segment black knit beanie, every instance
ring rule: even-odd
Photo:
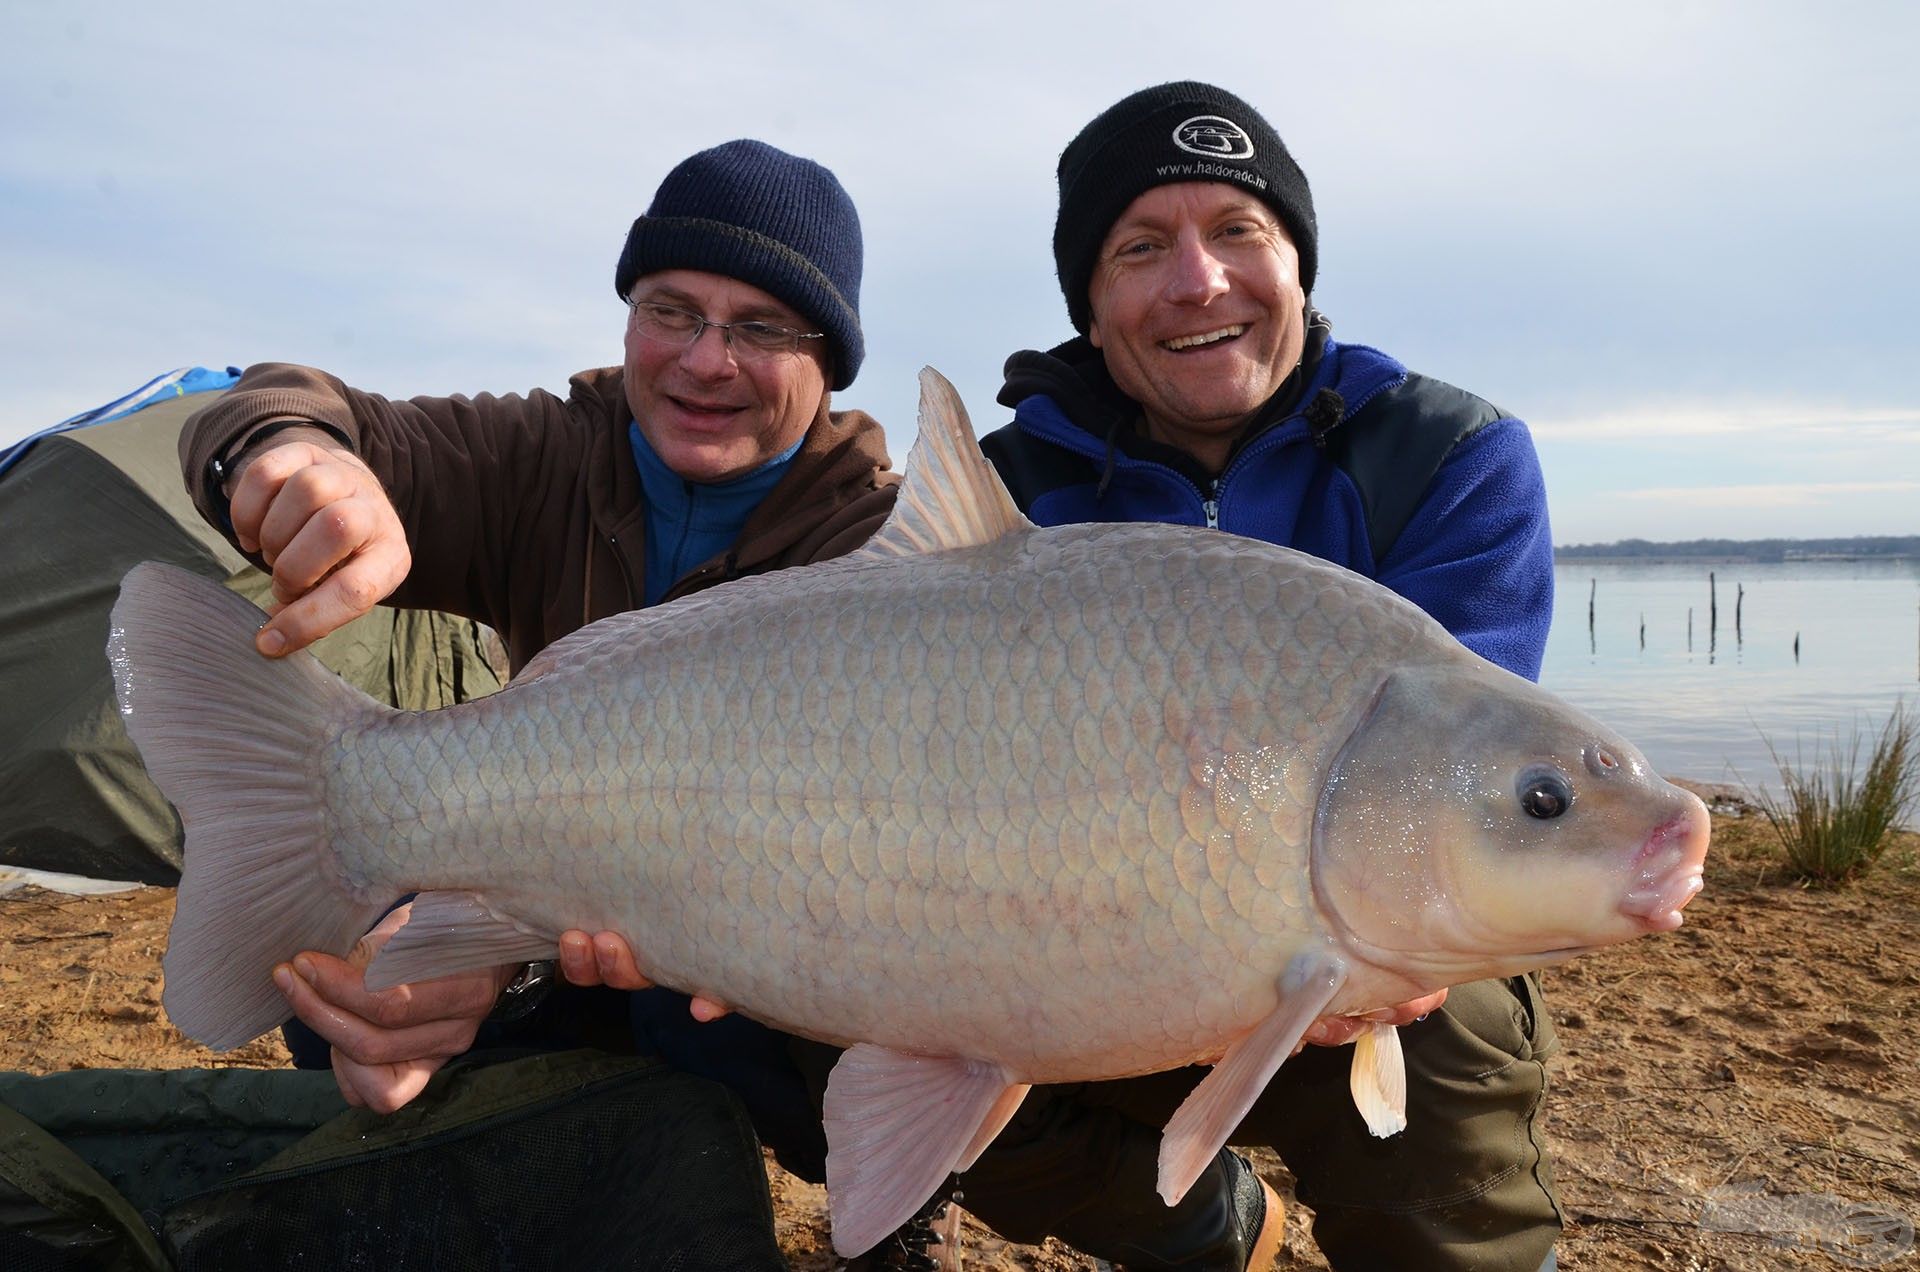
[[[1156,186],[1188,181],[1220,181],[1238,185],[1270,205],[1288,231],[1298,252],[1302,290],[1311,294],[1317,270],[1317,230],[1308,182],[1275,131],[1259,113],[1236,95],[1205,83],[1184,81],[1138,91],[1114,105],[1083,128],[1061,155],[1058,167],[1060,201],[1054,236],[1056,267],[1074,328],[1085,335],[1090,319],[1088,291],[1099,249],[1111,227],[1136,197]]]
[[[706,271],[737,279],[770,293],[819,326],[833,344],[833,390],[851,384],[865,355],[858,308],[863,256],[861,227],[852,200],[828,168],[755,140],[735,140],[693,155],[676,166],[662,182],[647,213],[634,221],[617,265],[615,285],[623,300],[641,275],[676,268]]]

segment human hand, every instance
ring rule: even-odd
[[[255,637],[256,646],[263,655],[278,656],[298,650],[365,613],[394,590],[410,571],[411,555],[400,520],[380,482],[366,464],[321,428],[296,427],[281,433],[256,453],[242,456],[237,474],[228,481],[229,513],[237,540],[246,551],[259,553],[272,571],[273,616]]]
[[[603,931],[591,936],[583,930],[571,929],[561,934],[559,963],[563,974],[570,983],[583,986],[605,985],[622,990],[640,990],[654,987],[654,982],[640,972],[630,944],[617,932]],[[689,1005],[690,1014],[703,1024],[729,1014],[728,1006],[709,998],[694,995]]]
[[[345,960],[309,950],[274,968],[274,980],[298,1017],[332,1045],[332,1069],[347,1104],[390,1114],[414,1098],[446,1060],[466,1051],[507,983],[518,970],[516,965],[486,968],[370,993],[364,986],[364,970],[378,951],[405,922],[411,905],[403,905],[389,914],[353,948]]]
[[[1351,1042],[1375,1022],[1397,1026],[1411,1023],[1438,1009],[1446,1000],[1448,990],[1444,988],[1431,994],[1403,1003],[1354,1016],[1323,1017],[1310,1025],[1302,1039],[1302,1045],[1339,1046]]]

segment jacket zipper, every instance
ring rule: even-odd
[[[1229,467],[1204,490],[1185,474],[1156,462],[1121,456],[1118,462],[1126,466],[1151,468],[1178,482],[1191,492],[1203,514],[1206,528],[1220,529],[1221,495],[1230,476],[1253,457],[1284,441],[1295,442],[1305,440],[1301,435],[1306,429],[1304,417],[1296,413],[1266,431],[1250,446],[1237,456]],[[1058,430],[1050,426],[1024,423],[1020,425],[1043,440],[1097,461],[1104,455],[1103,448],[1087,434],[1078,428]]]
[[[616,535],[609,533],[605,538],[620,568],[626,602],[625,610],[639,609],[634,582],[632,566]],[[591,597],[589,593],[589,605],[591,605]]]
[[[1256,457],[1278,446],[1312,439],[1312,431],[1302,412],[1291,416],[1263,434],[1241,452],[1228,467],[1212,484],[1213,501],[1205,505],[1209,510],[1209,527],[1218,528],[1216,516],[1221,495],[1230,477]],[[1375,387],[1353,402],[1347,404],[1338,424],[1344,424],[1381,393],[1406,382],[1407,376],[1403,373]],[[1301,431],[1305,431],[1305,436],[1280,436]]]
[[[1303,417],[1296,414],[1265,432],[1249,446],[1245,448],[1211,484],[1211,498],[1203,502],[1208,514],[1209,528],[1219,529],[1219,509],[1226,486],[1235,473],[1250,464],[1255,458],[1281,446],[1306,441],[1307,426]]]
[[[1280,443],[1282,434],[1290,431],[1310,433],[1302,411],[1297,411],[1265,432],[1240,454],[1204,491],[1183,473],[1153,462],[1120,457],[1120,463],[1150,467],[1166,473],[1192,491],[1204,514],[1207,528],[1220,529],[1220,510],[1224,488],[1232,474],[1255,456]],[[1096,461],[1103,459],[1104,449],[1084,430],[1070,425],[1062,432],[1046,424],[1019,422],[1022,428],[1048,442]],[[1409,375],[1403,368],[1400,373],[1371,388],[1357,399],[1346,402],[1341,422],[1348,420],[1380,393],[1405,383]],[[1301,437],[1289,437],[1287,441],[1306,440]]]
[[[682,491],[687,512],[680,528],[677,542],[669,558],[676,568],[685,550],[686,543],[691,531],[691,523],[695,497],[694,483],[682,478]]]
[[[1138,460],[1127,461],[1135,465],[1156,469],[1184,485],[1191,492],[1201,508],[1207,529],[1219,529],[1222,496],[1229,478],[1255,456],[1284,442],[1296,443],[1306,439],[1300,435],[1282,439],[1281,435],[1289,432],[1297,434],[1305,428],[1304,421],[1293,417],[1265,433],[1237,457],[1225,472],[1213,480],[1205,490],[1183,473],[1152,461]]]

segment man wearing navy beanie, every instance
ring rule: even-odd
[[[303,647],[381,601],[469,615],[498,631],[516,673],[546,646],[594,620],[698,592],[731,579],[836,557],[859,547],[883,522],[896,492],[880,424],[861,411],[830,411],[829,392],[852,383],[865,355],[858,305],[863,255],[859,216],[829,169],[756,140],[737,140],[697,153],[674,167],[624,239],[613,276],[624,314],[623,364],[575,374],[566,393],[382,398],[310,367],[257,364],[217,402],[192,416],[180,439],[184,475],[202,513],[242,551],[272,570],[280,609],[255,641],[268,657]],[[820,1137],[806,1089],[777,1036],[741,1018],[697,1025],[685,997],[654,989],[632,995],[599,986],[645,984],[628,958],[603,978],[583,932],[562,940],[565,986],[547,965],[497,967],[413,986],[397,1014],[394,994],[368,995],[358,968],[319,952],[302,956],[315,979],[290,976],[288,1042],[299,1065],[332,1068],[350,1102],[388,1111],[409,1102],[444,1061],[480,1042],[514,1046],[645,1045],[662,1050],[705,1048],[675,1059],[740,1084],[756,1118],[787,1117],[798,1136]]]

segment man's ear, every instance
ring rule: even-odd
[[[1088,324],[1087,337],[1090,343],[1095,349],[1103,348],[1103,343],[1098,318],[1090,316]]]

